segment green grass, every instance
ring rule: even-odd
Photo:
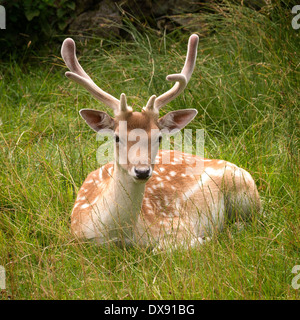
[[[56,47],[47,55],[36,55],[26,62],[9,61],[1,64],[0,101],[1,109],[0,144],[0,264],[6,268],[7,290],[2,292],[2,298],[25,299],[299,299],[299,291],[291,287],[293,266],[300,263],[299,170],[299,121],[300,53],[299,30],[292,30],[290,13],[275,5],[269,12],[261,13],[242,7],[217,7],[217,13],[204,16],[211,34],[200,39],[197,63],[193,76],[185,92],[162,110],[161,114],[176,109],[188,107],[198,108],[199,114],[188,128],[204,128],[205,134],[205,157],[226,159],[248,170],[256,181],[263,204],[263,214],[240,231],[234,226],[226,226],[225,231],[200,248],[154,252],[138,248],[123,249],[97,247],[89,243],[77,243],[70,234],[70,214],[78,189],[88,173],[97,168],[96,151],[99,146],[96,137],[79,116],[78,111],[82,108],[108,109],[96,101],[82,88],[71,82],[63,75],[66,70]],[[143,106],[151,95],[165,92],[171,85],[165,81],[165,75],[180,71],[184,62],[188,33],[179,29],[167,36],[146,28],[138,32],[132,25],[127,25],[135,39],[130,41],[109,40],[92,39],[88,44],[78,43],[78,56],[87,73],[104,89],[117,97],[123,92],[127,93],[128,102],[136,110]]]

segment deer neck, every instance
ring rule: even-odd
[[[145,188],[145,182],[135,182],[132,177],[115,162],[114,165],[114,171],[109,185],[105,192],[104,201],[104,210],[105,214],[101,220],[104,225],[110,226],[109,238],[119,238],[120,236],[119,232],[121,231],[125,240],[133,237],[133,230],[138,219],[142,204]]]
[[[113,181],[112,186],[113,196],[116,203],[122,208],[127,209],[137,214],[140,212],[141,207],[145,189],[145,182],[139,182],[135,181],[131,176],[116,163],[114,165]]]

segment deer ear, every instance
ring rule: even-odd
[[[174,133],[178,132],[194,119],[198,112],[196,109],[184,109],[182,110],[178,110],[170,112],[164,116],[159,119],[158,122],[160,129],[167,132]]]
[[[95,110],[89,109],[83,109],[79,111],[79,112],[81,116],[92,129],[97,132],[109,132],[114,129],[114,119],[111,117],[106,113],[102,111]]]

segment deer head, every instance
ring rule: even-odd
[[[171,111],[159,119],[159,110],[168,103],[177,97],[185,88],[191,77],[195,64],[197,52],[198,37],[195,33],[189,37],[187,54],[185,63],[181,73],[168,75],[166,79],[169,81],[175,81],[174,86],[169,90],[158,97],[154,95],[150,97],[146,105],[141,112],[133,112],[132,108],[128,106],[126,96],[122,93],[119,100],[103,90],[96,85],[83,69],[77,60],[75,42],[70,38],[65,39],[62,46],[61,53],[62,57],[70,71],[64,74],[70,79],[85,87],[95,98],[110,107],[114,113],[114,118],[102,111],[87,109],[80,110],[80,115],[95,132],[110,131],[114,134],[115,143],[114,147],[115,153],[115,163],[122,170],[126,172],[136,181],[145,181],[151,177],[154,165],[154,160],[158,151],[162,132],[169,132],[174,133],[184,128],[197,114],[197,109],[188,109]]]

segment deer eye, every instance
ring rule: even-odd
[[[119,143],[120,140],[118,135],[115,135],[115,142],[118,143]]]

